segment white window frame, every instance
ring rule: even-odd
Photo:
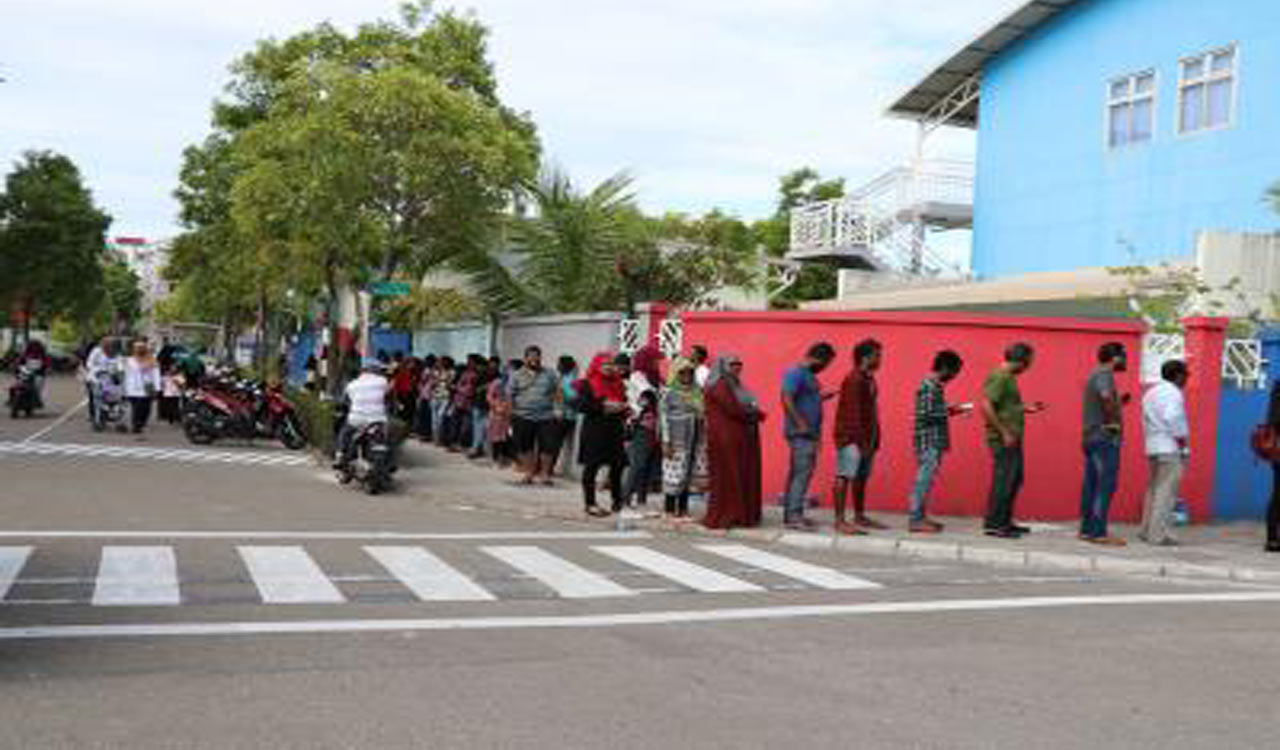
[[[1107,151],[1119,151],[1152,144],[1156,139],[1158,119],[1159,72],[1152,68],[1112,78],[1106,84],[1103,113],[1103,130],[1104,146]],[[1151,103],[1150,133],[1148,139],[1140,141],[1132,140],[1133,126],[1132,115],[1134,103],[1149,99]],[[1128,131],[1129,140],[1118,144],[1112,142],[1112,108],[1121,104],[1129,106],[1130,119]],[[1141,94],[1136,93],[1136,85],[1138,80],[1146,77],[1152,78],[1152,87],[1149,93]],[[1128,92],[1125,96],[1117,98],[1112,93],[1116,83],[1128,82]]]
[[[1178,63],[1178,92],[1174,117],[1174,129],[1179,138],[1187,138],[1233,128],[1236,122],[1239,94],[1241,55],[1239,45],[1234,43],[1209,50],[1202,53],[1181,58]],[[1185,91],[1192,86],[1203,85],[1202,117],[1207,118],[1209,85],[1213,82],[1229,78],[1231,82],[1231,100],[1226,122],[1214,126],[1205,125],[1191,129],[1184,128],[1183,118]],[[1212,58],[1223,53],[1232,53],[1232,65],[1228,73],[1213,73],[1212,68]],[[1201,77],[1188,80],[1185,76],[1185,65],[1199,61],[1205,68]]]

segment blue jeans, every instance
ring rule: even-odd
[[[471,408],[472,422],[472,436],[471,453],[480,454],[484,452],[487,440],[488,424],[488,412],[475,407]]]
[[[910,499],[910,521],[922,521],[925,517],[925,504],[929,493],[934,483],[942,461],[942,451],[935,448],[920,451],[917,455],[919,467],[913,490]]]
[[[1094,539],[1107,536],[1107,527],[1110,504],[1117,487],[1120,461],[1120,441],[1115,438],[1107,437],[1088,441],[1084,444],[1085,468],[1081,500],[1081,518],[1080,535]]]
[[[784,521],[796,521],[804,516],[806,499],[817,461],[819,441],[801,437],[793,437],[788,439],[790,450],[790,465],[784,500]]]

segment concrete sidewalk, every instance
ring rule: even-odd
[[[821,524],[817,533],[795,533],[782,528],[780,507],[766,504],[762,527],[724,532],[707,529],[696,523],[675,523],[662,519],[625,518],[620,521],[629,527],[663,532],[738,539],[810,549],[834,549],[864,554],[971,563],[1006,568],[1137,575],[1280,584],[1280,555],[1263,552],[1265,532],[1261,522],[1180,527],[1176,532],[1183,545],[1174,548],[1152,547],[1137,541],[1133,525],[1113,524],[1112,533],[1130,539],[1129,547],[1102,547],[1077,540],[1077,527],[1071,523],[1026,523],[1034,532],[1018,540],[993,539],[982,534],[980,518],[937,518],[946,524],[945,533],[934,535],[907,534],[905,515],[872,513],[892,528],[859,537],[835,536],[830,510],[813,510],[810,516]],[[576,522],[593,526],[617,527],[618,518],[594,519],[584,515],[578,482],[558,479],[556,487],[520,486],[513,471],[501,469],[410,440],[402,446],[402,459],[408,473],[403,486],[410,494],[432,498],[448,497],[451,502],[488,510]],[[662,495],[651,494],[649,505],[661,511]],[[703,508],[694,505],[694,517],[700,517]],[[609,501],[607,490],[601,494],[602,504]]]

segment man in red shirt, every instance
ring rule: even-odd
[[[878,390],[874,374],[880,367],[882,356],[882,345],[874,339],[865,339],[854,348],[854,367],[842,383],[836,417],[835,440],[837,451],[837,476],[834,489],[834,502],[837,533],[851,535],[865,534],[864,529],[886,529],[885,525],[867,516],[865,512],[866,485],[871,473],[874,456],[880,446],[880,426],[878,418]],[[846,522],[846,499],[851,489],[853,497],[854,519],[853,524]]]

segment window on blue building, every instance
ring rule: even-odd
[[[1151,140],[1153,133],[1155,106],[1156,78],[1153,70],[1117,78],[1110,82],[1108,96],[1108,144],[1112,148],[1145,143]]]
[[[1182,60],[1179,89],[1179,132],[1185,134],[1228,127],[1232,124],[1234,106],[1237,57],[1235,47],[1230,47]]]

